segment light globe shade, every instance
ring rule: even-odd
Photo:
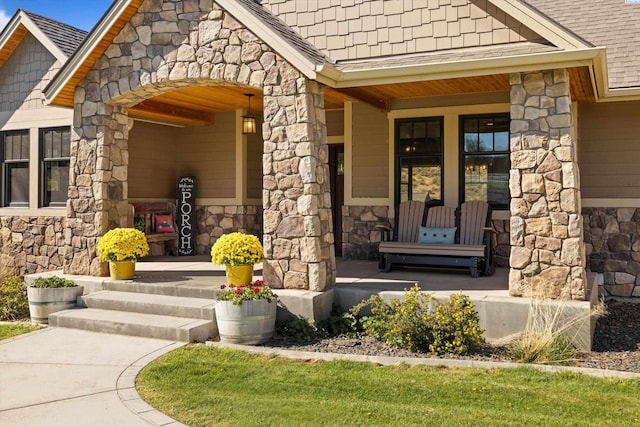
[[[242,133],[245,134],[255,134],[256,132],[256,117],[252,116],[242,116]]]

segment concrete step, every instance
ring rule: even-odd
[[[152,294],[184,297],[193,298],[203,298],[216,300],[217,296],[220,292],[219,286],[211,283],[201,283],[190,281],[143,282],[129,281],[105,281],[101,287],[105,290],[122,292]]]
[[[152,314],[106,310],[93,308],[67,310],[54,313],[49,316],[49,325],[53,326],[124,335],[138,336],[186,342],[203,342],[213,336],[217,336],[216,322],[210,320],[189,318]]]
[[[85,305],[90,308],[163,315],[198,319],[215,320],[215,306],[216,300],[211,299],[174,296],[154,294],[139,293],[115,291],[100,291],[81,297]]]

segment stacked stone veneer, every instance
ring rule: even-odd
[[[389,216],[389,210],[388,206],[342,206],[342,225],[343,229],[342,238],[342,259],[351,259],[377,260],[379,256],[378,248],[382,237],[382,233],[378,226],[384,226],[388,227],[392,225]]]
[[[63,255],[64,251],[64,224],[67,218],[61,217],[31,217],[13,216],[15,217],[0,217],[0,269],[13,274],[21,275],[58,269],[62,268],[64,259]]]
[[[220,236],[233,232],[240,232],[252,234],[262,238],[262,207],[250,205],[246,206],[229,205],[229,206],[217,206],[197,206],[196,211],[197,231],[196,254],[201,255],[209,255],[212,246]]]
[[[65,232],[65,269],[67,273],[105,275],[107,267],[96,258],[95,246],[99,237],[109,229],[125,223],[127,208],[127,174],[129,166],[127,121],[129,107],[157,95],[176,89],[201,85],[241,85],[264,89],[263,106],[264,171],[263,192],[265,260],[264,276],[272,286],[321,290],[335,283],[335,265],[331,219],[323,93],[320,85],[307,79],[231,16],[210,0],[191,1],[173,0],[145,0],[76,88],[67,228]]]
[[[588,267],[591,271],[603,273],[603,287],[606,295],[629,297],[640,297],[640,208],[582,208],[585,226],[584,235]]]
[[[572,128],[573,124],[569,76],[565,69],[547,71],[511,74],[511,166],[509,183],[511,195],[511,245],[509,287],[511,295],[518,296],[537,294],[555,298],[584,299],[586,294],[585,277],[585,251],[583,241],[583,226],[581,212],[579,174]]]
[[[511,246],[510,243],[510,224],[509,220],[492,220],[492,225],[495,232],[492,236],[493,239],[492,244],[494,259],[495,267],[509,267],[509,259]]]

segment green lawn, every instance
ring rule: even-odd
[[[137,388],[144,399],[164,413],[192,427],[216,425],[229,426],[425,426],[464,426],[536,425],[607,426],[640,425],[640,380],[598,379],[572,373],[550,374],[531,369],[453,369],[442,367],[377,366],[373,364],[344,361],[323,362],[315,361],[297,361],[262,356],[201,345],[192,345],[171,352],[146,367],[137,378]]]
[[[32,325],[24,323],[12,323],[10,324],[0,324],[0,340],[7,339],[19,335],[42,329],[42,326]]]

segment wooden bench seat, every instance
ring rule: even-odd
[[[144,232],[150,247],[150,255],[154,256],[165,255],[177,255],[178,232],[175,223],[176,208],[174,202],[134,202],[129,204],[128,221],[129,219],[129,227],[137,228]],[[157,228],[156,217],[159,215],[170,215],[175,232],[156,232]]]
[[[387,273],[394,264],[457,267],[468,267],[473,278],[478,276],[480,272],[486,275],[493,274],[493,265],[491,249],[490,223],[490,208],[486,202],[466,202],[457,211],[450,207],[436,206],[429,209],[427,217],[426,226],[432,229],[438,228],[451,230],[455,228],[455,240],[452,233],[448,233],[452,243],[420,243],[419,235],[423,219],[425,206],[421,201],[407,201],[400,205],[394,240],[390,240],[391,229],[383,230],[385,236],[378,247],[381,256],[380,267]]]

